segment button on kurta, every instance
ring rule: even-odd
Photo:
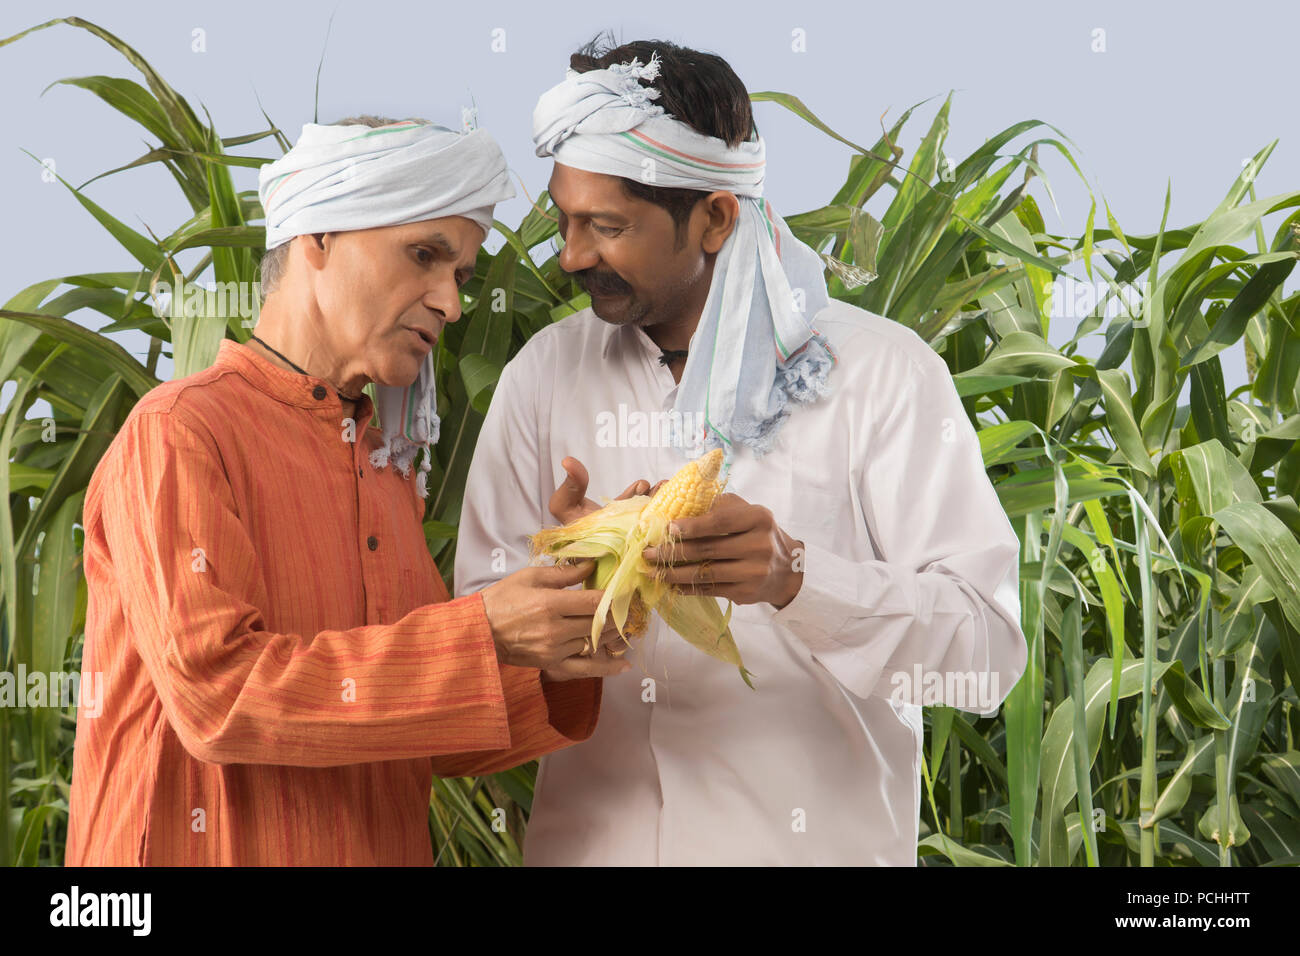
[[[324,386],[318,385],[313,388],[312,394],[315,399],[322,400],[326,397],[327,392]]]
[[[372,535],[367,538],[367,543],[368,547],[371,551],[375,551],[378,546],[378,538]]]

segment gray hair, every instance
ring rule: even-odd
[[[265,252],[261,258],[259,267],[261,295],[264,299],[276,290],[288,265],[289,241]],[[357,116],[345,118],[328,125],[362,125],[375,128],[406,121],[368,114],[363,114]],[[416,122],[425,123],[430,121],[417,117],[407,118]]]

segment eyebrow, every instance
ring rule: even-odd
[[[442,233],[434,232],[414,237],[411,241],[416,244],[432,245],[454,262],[459,258],[451,243]],[[463,270],[474,270],[474,262],[456,268]]]
[[[448,239],[440,233],[434,232],[414,237],[412,242],[434,246],[450,258],[456,259],[457,255],[455,250]]]
[[[577,216],[590,219],[595,218],[607,219],[625,223],[629,220],[625,215],[613,211],[597,209],[578,212],[570,212],[559,210],[569,217]]]

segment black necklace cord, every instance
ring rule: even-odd
[[[250,334],[250,338],[257,341],[274,354],[290,365],[295,370],[304,375],[311,375],[306,370],[297,365],[281,353],[272,347],[255,334]],[[341,397],[354,402],[360,401],[361,395],[354,397],[346,395],[336,387],[336,391]]]

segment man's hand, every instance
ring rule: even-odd
[[[629,647],[613,623],[612,612],[608,612],[596,655],[590,655],[585,643],[579,652],[542,669],[542,680],[557,681],[594,676],[617,674],[628,670],[631,665],[619,660]],[[577,458],[567,457],[560,462],[569,476],[554,493],[549,504],[551,515],[562,524],[567,524],[600,509],[600,505],[585,496],[589,478],[586,468]],[[634,496],[653,494],[664,482],[652,486],[644,478],[629,486],[614,500],[623,500]],[[586,619],[585,634],[589,640],[591,618],[599,602],[602,591],[588,590],[581,593],[595,596]],[[580,566],[587,570],[577,580],[584,580],[594,568],[594,561],[586,560]]]
[[[585,656],[594,615],[603,594],[602,590],[565,590],[589,577],[595,566],[595,561],[585,560],[574,566],[530,567],[514,573],[487,587],[481,592],[499,661],[504,664],[542,669],[552,679],[610,676],[626,671],[632,665],[609,654],[610,649],[617,650],[623,643],[610,619],[601,636],[600,647],[595,655]]]
[[[802,584],[803,572],[794,570],[805,543],[790,537],[778,526],[769,508],[749,503],[734,493],[717,496],[709,513],[698,517],[678,519],[670,524],[669,533],[682,539],[677,543],[643,550],[643,556],[649,563],[660,562],[662,579],[697,593],[729,599],[738,604],[770,603],[780,610],[795,598]]]
[[[600,505],[585,496],[589,480],[588,473],[584,465],[577,458],[565,457],[561,463],[569,477],[556,489],[549,503],[549,511],[562,526],[599,509]],[[621,500],[635,496],[649,494],[651,490],[650,483],[643,479],[635,482],[614,499]]]

